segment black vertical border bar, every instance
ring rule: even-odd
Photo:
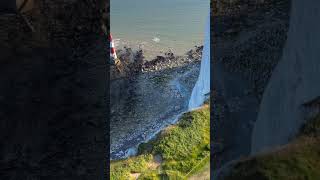
[[[106,110],[106,129],[105,133],[106,141],[106,151],[105,170],[105,179],[110,179],[110,63],[109,65],[110,59],[110,44],[109,40],[110,28],[110,0],[104,0],[104,4],[105,11],[103,14],[105,22],[106,31],[107,31],[104,35],[107,43],[106,44],[106,86],[105,99],[107,107]]]
[[[214,126],[215,118],[214,120],[215,115],[213,110],[214,106],[214,90],[213,81],[214,61],[214,17],[214,11],[216,8],[216,0],[210,0],[210,179],[212,180],[214,179],[213,166],[215,162],[214,151],[213,151],[215,147],[214,146],[214,142],[213,142],[215,138],[214,137]]]

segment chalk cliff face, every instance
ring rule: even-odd
[[[213,8],[212,18],[213,24],[211,41],[213,66],[212,76],[213,106],[213,127],[214,131],[213,140],[213,149],[215,161],[214,168],[218,169],[226,163],[237,158],[250,154],[252,128],[257,117],[262,96],[271,76],[272,72],[281,58],[284,44],[285,44],[288,26],[290,6],[290,0],[267,0],[263,1],[245,0],[234,0],[232,1],[225,0],[221,1],[215,1],[216,5]]]
[[[319,49],[320,45],[320,24],[316,23],[320,17],[320,1],[306,1],[292,0],[290,27],[288,34],[288,39],[285,46],[281,60],[272,74],[271,79],[263,95],[257,120],[254,126],[252,137],[252,145],[251,152],[254,153],[271,148],[278,145],[286,144],[289,140],[295,136],[304,121],[305,114],[303,105],[307,103],[316,100],[320,95],[320,86],[319,82],[320,72],[320,53]]]
[[[205,28],[206,30],[204,40],[204,47],[203,49],[201,62],[200,73],[197,81],[192,91],[192,93],[189,102],[188,109],[190,110],[198,107],[202,105],[205,100],[205,95],[210,93],[210,64],[211,60],[210,55],[210,15],[208,15],[207,19],[207,23]]]
[[[106,170],[104,159],[108,155],[106,146],[105,133],[107,129],[107,121],[106,117],[107,105],[106,94],[108,94],[106,84],[108,77],[107,70],[108,46],[107,37],[103,35],[101,24],[107,24],[108,3],[103,0],[35,0],[34,8],[28,12],[24,12],[23,17],[13,14],[0,13],[0,117],[0,179],[45,179],[49,180],[60,179],[103,179],[103,175]]]

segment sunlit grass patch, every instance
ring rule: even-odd
[[[156,138],[146,143],[141,144],[139,147],[139,154],[138,156],[119,161],[113,161],[111,164],[111,179],[128,179],[132,173],[140,173],[138,179],[149,180],[166,179],[170,180],[171,179],[183,180],[199,171],[209,163],[210,157],[210,106],[207,104],[201,108],[184,114],[176,125],[170,126],[159,133]],[[160,166],[152,166],[155,162],[155,156],[161,157],[161,162],[157,162]]]

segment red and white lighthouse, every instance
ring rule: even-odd
[[[112,35],[110,33],[109,37],[110,45],[110,57],[113,61],[113,62],[117,61],[117,57],[115,48],[114,43],[112,39]]]

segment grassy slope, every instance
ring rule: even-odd
[[[295,180],[320,180],[320,114],[317,117],[310,121],[302,128],[301,133],[294,141],[278,150],[266,154],[262,154],[242,161],[235,165],[231,172],[229,176],[224,179],[229,180],[280,180],[284,179]]]
[[[140,155],[124,160],[111,162],[111,176],[110,178],[115,180],[130,179],[130,174],[135,173],[139,173],[139,179],[148,179],[152,180],[161,179],[183,179],[196,173],[208,164],[210,159],[209,153],[210,151],[210,109],[209,105],[205,105],[200,109],[184,114],[176,125],[171,126],[162,131],[155,139],[147,143],[140,145],[139,150]],[[154,162],[154,156],[161,155],[162,159],[158,167],[152,165]]]

